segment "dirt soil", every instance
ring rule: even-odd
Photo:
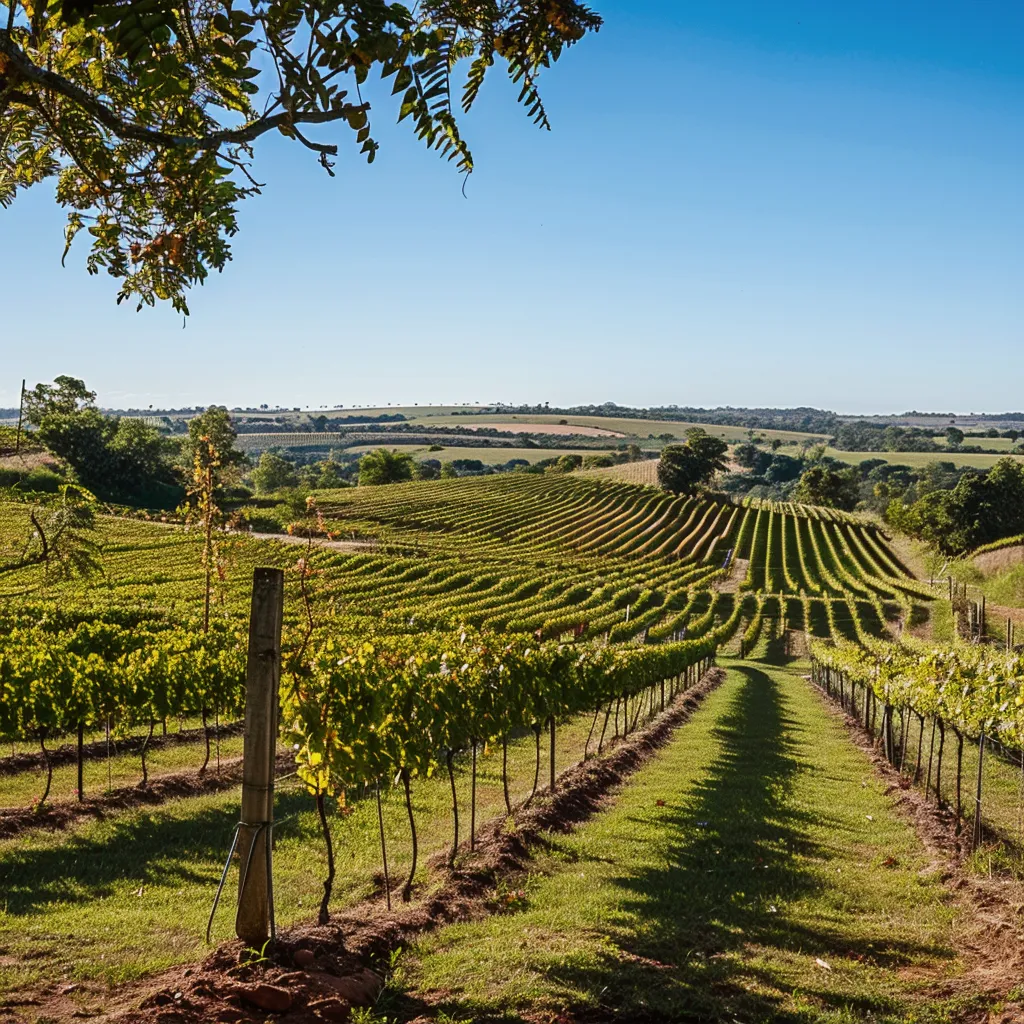
[[[933,860],[924,872],[939,875],[960,909],[960,929],[954,939],[967,968],[953,979],[944,979],[936,985],[935,996],[945,998],[985,994],[999,1000],[1020,989],[1024,974],[1024,881],[1004,875],[985,877],[970,872],[967,862],[971,855],[970,834],[959,830],[955,814],[926,801],[922,792],[888,762],[865,730],[821,689],[815,687],[828,711],[844,723],[854,743],[868,755],[877,774],[887,783],[886,794],[896,794],[896,808],[914,827]],[[964,1024],[1023,1024],[1024,1003],[1018,998],[1006,1002],[998,1013],[965,1018]]]
[[[379,545],[376,540],[353,541],[333,540],[318,538],[313,543],[314,550],[321,549],[329,549],[348,552],[357,552],[377,549]],[[249,533],[245,534],[253,539],[275,541],[286,544],[307,546],[308,542],[307,538],[286,534],[262,533]]]
[[[347,1020],[353,1006],[371,1006],[385,984],[380,969],[388,954],[422,933],[453,922],[480,918],[493,911],[497,882],[513,880],[528,871],[532,847],[551,831],[568,831],[600,810],[628,777],[649,760],[725,677],[724,670],[713,668],[651,723],[603,755],[575,765],[558,775],[556,791],[515,810],[512,824],[502,816],[479,828],[473,853],[464,842],[456,870],[446,873],[443,854],[431,859],[428,879],[416,886],[416,902],[401,904],[395,882],[391,911],[387,910],[381,879],[377,894],[343,913],[334,914],[329,925],[300,924],[279,933],[273,952],[259,963],[247,963],[240,941],[220,945],[201,965],[181,967],[110,992],[88,982],[42,992],[16,995],[0,1005],[0,1021],[8,1020],[2,1008],[29,1007],[41,1020],[63,1024],[86,1018],[105,1024],[197,1024],[201,1023],[252,1024],[270,1019],[302,1024]]]

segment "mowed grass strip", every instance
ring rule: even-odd
[[[926,989],[961,969],[951,946],[955,915],[915,833],[897,814],[866,759],[795,670],[728,661],[728,678],[669,745],[624,788],[612,807],[570,835],[552,835],[529,881],[511,881],[510,911],[477,923],[447,927],[412,948],[394,983],[387,1017],[481,1020],[596,1019],[766,1022],[938,1021],[955,1019],[960,1006],[929,1000]]]
[[[130,752],[114,752],[110,758],[87,758],[83,765],[83,786],[87,798],[101,797],[110,790],[138,785],[142,779],[141,755],[138,749]],[[147,752],[146,759],[148,777],[152,781],[164,775],[199,770],[205,758],[205,744],[201,737],[187,743],[157,745]],[[38,801],[46,787],[46,769],[40,765],[11,775],[0,776],[0,811],[29,807]],[[77,762],[55,765],[47,804],[55,804],[77,801]],[[239,758],[243,752],[243,737],[239,735],[221,736],[219,747],[220,761]],[[211,750],[208,774],[215,777],[218,770],[217,737],[211,737]]]
[[[0,843],[0,1017],[7,992],[84,981],[82,999],[94,999],[109,985],[131,980],[175,964],[199,960],[210,951],[204,941],[206,922],[240,809],[238,789],[172,801],[155,808],[138,808],[59,832],[33,831]],[[315,916],[326,871],[326,856],[312,797],[293,780],[283,783],[276,799],[275,895],[278,927]],[[338,869],[332,909],[340,909],[374,893],[381,865],[376,805],[371,791],[347,793],[350,812],[343,816],[332,802],[331,824]],[[411,787],[419,840],[419,883],[431,882],[426,860],[452,844],[451,792],[444,770],[427,779],[415,779]],[[410,863],[409,825],[400,786],[382,790],[389,863],[396,901]],[[501,747],[491,746],[478,760],[477,823],[505,814],[501,772]],[[514,803],[530,795],[536,767],[533,734],[516,738],[509,746],[510,791]],[[584,714],[558,726],[555,767],[560,770],[581,759],[593,718]],[[213,931],[215,942],[231,938],[238,871],[232,869]],[[470,815],[470,759],[467,753],[456,762],[461,838],[467,841]],[[544,787],[548,771],[547,734],[541,744],[540,786]],[[194,758],[199,750],[180,747]]]

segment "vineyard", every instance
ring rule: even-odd
[[[209,626],[203,626],[202,539],[195,530],[159,523],[100,517],[103,577],[50,583],[30,564],[0,575],[0,737],[11,753],[0,758],[0,882],[13,894],[1,923],[0,981],[16,989],[42,983],[26,944],[42,942],[69,977],[123,980],[200,956],[204,933],[227,937],[224,915],[205,921],[238,813],[239,727],[246,701],[246,615],[254,566],[279,567],[285,574],[280,721],[275,760],[282,825],[275,830],[274,879],[278,928],[312,916],[326,924],[337,906],[373,899],[396,909],[473,853],[483,825],[554,799],[562,777],[642,737],[676,707],[722,680],[713,665],[810,654],[813,680],[872,732],[893,766],[973,829],[973,846],[1021,831],[1013,762],[1024,772],[1024,700],[1016,696],[1019,659],[926,647],[911,634],[937,598],[913,575],[875,524],[829,510],[786,504],[733,505],[671,495],[600,470],[592,474],[503,476],[360,488],[317,494],[315,536],[276,541],[225,532],[219,538]],[[189,850],[188,861],[167,875],[145,867],[145,882],[131,890],[73,864],[65,838],[99,851],[145,822],[160,822],[157,834],[127,844],[160,862],[169,843]],[[104,891],[129,930],[150,928],[157,905],[129,898],[152,887],[155,899],[177,899],[180,923],[141,949],[96,909]],[[58,937],[81,913],[61,891],[68,870],[96,916],[87,945],[77,950]],[[10,551],[23,542],[27,508],[13,503],[0,507],[0,541]],[[94,968],[86,946],[121,966]]]

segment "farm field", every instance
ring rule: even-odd
[[[645,459],[637,462],[623,463],[608,467],[578,470],[577,475],[605,480],[615,480],[627,483],[658,487],[657,470],[660,459]]]
[[[415,418],[436,426],[481,425],[502,421],[519,425],[557,425],[564,419],[570,427],[574,425],[615,431],[627,438],[657,438],[660,434],[669,433],[679,440],[685,440],[686,429],[698,427],[715,437],[719,437],[731,443],[738,443],[748,440],[748,428],[692,423],[680,421],[580,415],[530,414],[518,414],[512,417],[499,414],[476,416],[463,415],[455,416],[436,415]],[[759,429],[754,432],[770,440],[777,439],[786,444],[799,444],[805,441],[823,442],[828,440],[826,435],[781,430]]]
[[[317,492],[318,523],[335,538],[374,538],[374,548],[355,551],[222,534],[209,634],[200,631],[204,577],[198,532],[160,523],[100,517],[104,575],[92,581],[47,582],[36,565],[0,574],[0,686],[5,687],[0,720],[0,775],[0,1006],[25,1023],[128,1005],[184,964],[202,972],[206,919],[239,812],[240,735],[228,732],[204,773],[203,722],[237,723],[244,701],[244,626],[254,565],[285,570],[284,664],[274,894],[280,929],[306,935],[334,863],[331,920],[386,919],[381,828],[394,915],[407,888],[414,909],[454,878],[445,867],[457,829],[456,869],[474,865],[468,830],[502,844],[540,816],[550,837],[491,878],[472,919],[406,943],[371,1024],[383,1021],[533,1019],[570,1006],[578,1014],[708,1019],[952,1021],[997,999],[972,988],[963,911],[895,797],[808,680],[810,650],[900,651],[904,628],[926,624],[937,592],[915,578],[876,526],[839,512],[789,504],[731,505],[670,495],[603,470],[589,475],[503,475]],[[1022,810],[1014,771],[990,758],[984,766],[983,829],[1010,842]],[[0,505],[0,547],[12,558],[26,538],[27,505]],[[84,804],[76,800],[75,728],[85,725]],[[575,816],[563,830],[548,776],[554,769]],[[935,773],[947,800],[956,787],[949,745]],[[579,803],[571,787],[599,777],[608,792]],[[214,942],[231,937],[228,908],[214,920]],[[155,728],[144,786],[140,746]],[[208,1001],[180,972],[171,984]],[[927,721],[958,720],[939,702]],[[219,1013],[205,1002],[183,1024]],[[915,732],[905,745],[913,761],[923,744]],[[289,965],[270,960],[269,981]],[[103,723],[116,739],[108,758]],[[179,717],[189,732],[172,743]],[[977,767],[968,748],[960,769]]]
[[[326,452],[333,449],[355,455],[360,455],[381,447],[409,454],[418,461],[430,458],[442,460],[459,459],[478,459],[488,465],[502,465],[513,459],[522,459],[531,463],[565,454],[575,453],[584,456],[604,454],[601,448],[530,448],[496,445],[481,446],[472,444],[472,437],[458,438],[459,444],[443,444],[440,451],[431,451],[431,445],[402,443],[402,434],[395,434],[395,444],[386,439],[370,444],[351,444],[351,438],[341,433],[311,433],[251,434],[240,435],[239,448],[252,452],[274,447],[293,449],[314,448]]]
[[[670,433],[681,440],[685,438],[685,430],[697,425],[714,436],[723,438],[733,444],[747,440],[747,428],[709,424],[696,424],[682,421],[645,419],[625,417],[560,414],[510,414],[506,412],[485,412],[484,407],[414,406],[383,407],[330,410],[306,410],[290,413],[285,412],[237,414],[240,420],[249,420],[268,415],[282,415],[304,420],[311,415],[372,417],[401,414],[409,424],[437,429],[456,426],[492,426],[517,432],[525,426],[559,426],[564,419],[570,428],[574,425],[589,429],[614,431],[629,439],[657,438],[659,434]],[[757,429],[756,433],[770,440],[777,439],[786,444],[799,444],[808,440],[822,442],[829,440],[826,435],[783,430]]]
[[[476,459],[487,465],[503,465],[512,459],[521,459],[531,463],[567,454],[577,454],[584,457],[605,454],[601,449],[545,448],[536,448],[459,445],[445,445],[438,451],[431,451],[429,445],[385,444],[388,449],[410,454],[415,460],[436,459],[443,462],[455,459]],[[353,454],[362,454],[382,446],[378,444],[352,446],[345,450]]]
[[[841,461],[854,465],[866,460],[881,459],[892,464],[906,465],[915,468],[920,468],[934,462],[941,461],[951,462],[957,466],[965,466],[981,469],[990,469],[999,459],[1008,457],[1017,460],[1024,460],[1024,456],[1014,455],[963,453],[949,451],[927,452],[853,452],[827,447],[826,455]]]

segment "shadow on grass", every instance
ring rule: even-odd
[[[566,1020],[650,1020],[746,1022],[817,1020],[831,1008],[844,1019],[890,1020],[900,1010],[886,996],[869,991],[833,993],[812,974],[814,957],[840,959],[853,954],[879,965],[907,963],[915,954],[935,954],[935,949],[902,944],[882,933],[853,939],[786,918],[785,903],[813,899],[820,883],[796,856],[828,856],[807,837],[811,825],[842,831],[842,821],[816,812],[812,819],[786,800],[794,777],[809,767],[798,756],[794,739],[800,727],[787,717],[776,683],[755,666],[739,666],[745,682],[714,730],[719,754],[689,792],[684,806],[659,813],[660,846],[667,846],[669,867],[644,870],[611,880],[621,891],[622,925],[611,921],[607,932],[611,942],[583,967],[552,959],[541,967],[551,989],[587,993],[589,998]],[[742,955],[751,946],[800,956],[810,970],[801,977],[801,990],[822,1011],[791,1013],[781,1005],[787,985],[765,961]],[[410,998],[398,998],[393,1008],[405,1019],[443,1009],[457,1019],[520,1021],[517,1014],[453,1001],[429,1008]],[[636,817],[637,835],[651,825]]]
[[[0,886],[6,911],[11,917],[36,913],[53,903],[72,905],[109,897],[128,883],[166,887],[210,883],[211,870],[219,874],[241,809],[237,799],[225,804],[178,817],[158,808],[120,815],[90,827],[83,833],[66,833],[57,844],[38,847],[10,848],[0,855]],[[278,794],[275,811],[280,819],[309,807],[309,799],[303,791]]]

